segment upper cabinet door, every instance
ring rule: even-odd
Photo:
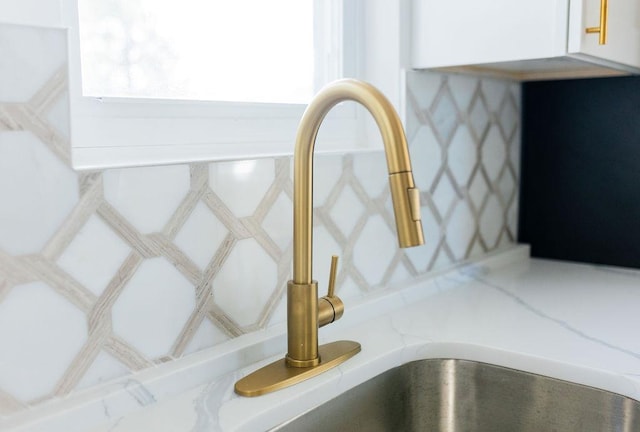
[[[570,8],[570,27],[568,45],[569,54],[578,56],[585,55],[606,61],[610,61],[640,69],[640,0],[572,0]],[[588,34],[586,28],[591,28],[592,32]]]
[[[446,69],[464,72],[504,75],[523,80],[605,76],[640,72],[640,0],[412,0],[412,66],[419,69]],[[600,35],[594,31],[600,27],[606,30],[606,43],[600,45]],[[587,28],[594,28],[587,34]]]
[[[566,38],[568,15],[568,0],[414,0],[412,13],[413,37],[412,55],[414,67],[421,68],[431,68],[555,57],[566,53]]]

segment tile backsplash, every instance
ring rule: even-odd
[[[292,170],[290,157],[78,172],[71,168],[70,155],[65,33],[61,30],[4,25],[0,27],[0,260],[0,416],[5,418],[44,402],[211,347],[238,336],[285,320],[284,294],[291,267]],[[421,190],[426,247],[398,250],[383,152],[317,157],[314,195],[314,276],[326,284],[331,253],[342,256],[336,290],[346,302],[365,302],[372,292],[514,243],[517,227],[520,89],[516,83],[423,72],[408,72],[407,132],[417,185]]]

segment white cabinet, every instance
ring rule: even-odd
[[[420,69],[443,68],[447,69],[486,72],[526,79],[609,75],[629,72],[640,73],[640,0],[413,0],[412,21],[412,67]],[[600,44],[599,33],[587,33],[586,28],[599,28],[601,21],[606,29],[606,43]]]
[[[567,52],[572,55],[588,57],[616,63],[634,68],[636,73],[640,71],[640,0],[571,0],[570,5]],[[606,28],[607,39],[605,44],[599,44],[599,34],[587,34],[585,29],[589,27],[599,27],[600,19]],[[601,14],[601,5],[605,6],[606,13]]]

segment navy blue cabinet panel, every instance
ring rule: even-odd
[[[539,257],[640,268],[640,77],[616,78],[523,83],[522,169],[518,241],[531,244],[533,256]]]

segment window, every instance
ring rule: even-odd
[[[82,66],[83,92],[84,96],[113,97],[130,97],[271,103],[307,103],[323,82],[314,80],[314,32],[319,40],[323,38],[322,14],[314,14],[314,0],[181,0],[79,0],[79,25]],[[318,55],[318,63],[336,61],[336,69],[340,69],[337,55],[327,57]]]
[[[63,12],[69,27],[69,63],[73,158],[74,166],[81,169],[260,157],[292,153],[297,125],[312,94],[325,84],[342,76],[360,76],[364,1],[358,0],[174,0],[63,0]],[[319,151],[370,149],[371,141],[364,138],[361,110],[351,103],[344,103],[330,111],[321,130],[322,139]],[[274,46],[279,49],[266,53],[266,49]],[[369,3],[388,4],[382,0]],[[376,26],[378,38],[383,36]]]

